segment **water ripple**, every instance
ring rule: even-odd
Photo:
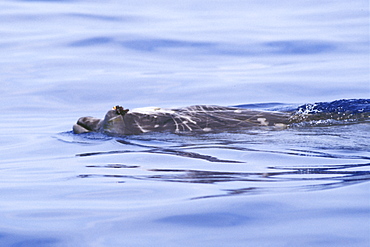
[[[367,151],[361,151],[343,146],[342,152],[326,146],[311,148],[298,145],[299,142],[295,143],[295,147],[276,147],[271,144],[267,146],[262,141],[258,144],[256,138],[272,138],[276,142],[276,138],[291,138],[283,135],[291,133],[287,131],[280,134],[273,132],[268,135],[252,133],[245,135],[237,134],[224,136],[220,135],[209,135],[193,137],[189,136],[157,134],[115,139],[116,143],[122,145],[121,149],[106,151],[89,152],[76,154],[77,157],[93,157],[119,155],[119,159],[127,160],[127,163],[90,164],[86,168],[93,169],[90,173],[80,174],[77,178],[113,178],[120,183],[125,183],[135,180],[143,180],[157,182],[208,185],[214,186],[218,189],[219,193],[213,191],[201,196],[190,197],[189,199],[201,199],[215,197],[249,195],[258,194],[305,191],[332,189],[364,182],[370,180],[370,163],[365,162],[370,159]],[[141,158],[143,154],[152,155],[164,155],[152,162],[146,159],[137,163],[132,163],[124,157],[128,154]],[[181,169],[176,165],[172,168],[168,161],[170,156],[185,159]],[[295,134],[297,140],[306,137],[301,131]],[[206,168],[205,164],[212,164],[217,165]],[[263,158],[268,154],[268,164]],[[330,136],[335,138],[346,133]],[[243,140],[243,137],[253,138],[249,140]],[[319,132],[327,136],[328,132]],[[317,138],[313,134],[310,138]],[[286,160],[288,164],[281,164]],[[259,165],[255,162],[264,162]],[[255,157],[251,159],[247,157]]]
[[[189,54],[189,51],[196,55],[202,54],[205,55],[217,55],[240,56],[282,55],[309,55],[321,53],[326,53],[334,51],[338,45],[332,42],[328,42],[319,40],[287,40],[262,43],[244,43],[240,44],[236,43],[218,42],[211,42],[195,40],[163,39],[154,38],[128,39],[127,40],[117,37],[94,36],[96,37],[88,37],[70,42],[67,46],[72,47],[78,47],[98,45],[118,45],[124,48],[142,52],[164,52],[169,51]],[[93,17],[96,18],[105,18],[103,17]]]
[[[266,172],[235,172],[196,170],[174,169],[148,169],[147,171],[154,173],[150,175],[98,174],[84,174],[77,176],[80,178],[92,178],[96,177],[117,178],[124,182],[128,179],[183,183],[202,184],[211,184],[228,183],[232,182],[238,185],[231,189],[220,188],[221,194],[207,195],[191,199],[197,199],[213,197],[242,195],[267,193],[322,190],[331,189],[350,185],[363,182],[370,180],[370,171],[368,171],[370,163],[360,164],[336,165],[319,167],[319,166],[296,167],[292,166],[283,166],[269,167],[270,171]],[[109,166],[86,166],[92,168],[101,167],[110,168],[140,168],[133,166],[119,165]],[[355,171],[338,169],[358,168],[360,167],[368,170]],[[240,187],[241,184],[246,185],[251,184],[247,187]]]

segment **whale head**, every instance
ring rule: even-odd
[[[103,119],[96,118],[88,116],[79,118],[77,122],[73,127],[73,132],[77,134],[85,133],[90,132],[102,132],[113,135],[120,134],[124,133],[125,125],[124,121],[124,117],[128,110],[124,110],[121,106],[115,106],[112,110],[108,111]]]
[[[88,117],[82,117],[78,119],[77,123],[73,125],[73,132],[77,134],[85,133],[90,132],[95,132],[99,130],[101,125],[102,120],[101,119],[87,116]]]

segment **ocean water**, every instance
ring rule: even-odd
[[[155,133],[132,136],[112,137],[96,133],[76,135],[71,132],[72,126],[80,116],[103,117],[107,110],[118,104],[130,109],[149,106],[178,107],[199,104],[225,105],[244,105],[258,109],[285,109],[308,103],[348,99],[370,98],[369,1],[274,1],[270,0],[254,1],[151,1],[5,0],[0,3],[0,112],[2,120],[0,124],[0,246],[370,246],[370,167],[369,122],[350,124],[299,125],[283,130],[256,128],[241,132],[196,135]]]

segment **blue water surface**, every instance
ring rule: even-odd
[[[118,104],[130,109],[149,106],[174,107],[202,104],[231,106],[238,105],[264,110],[291,110],[300,106],[321,111],[329,109],[326,102],[344,99],[370,99],[369,3],[365,0],[345,1],[277,1],[267,0],[236,1],[203,1],[187,0],[179,2],[164,0],[153,1],[5,0],[0,3],[0,112],[2,120],[0,124],[0,246],[370,246],[370,169],[369,122],[313,126],[306,125],[280,130],[257,128],[239,132],[196,135],[153,133],[134,136],[112,137],[97,133],[76,135],[71,132],[72,126],[80,116],[103,117],[107,110]],[[361,106],[357,100],[352,112],[368,108],[368,101]]]

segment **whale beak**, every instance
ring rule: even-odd
[[[101,123],[101,119],[92,117],[82,117],[78,119],[77,123],[73,125],[73,131],[75,134],[88,133],[86,132],[98,131],[100,127]]]

